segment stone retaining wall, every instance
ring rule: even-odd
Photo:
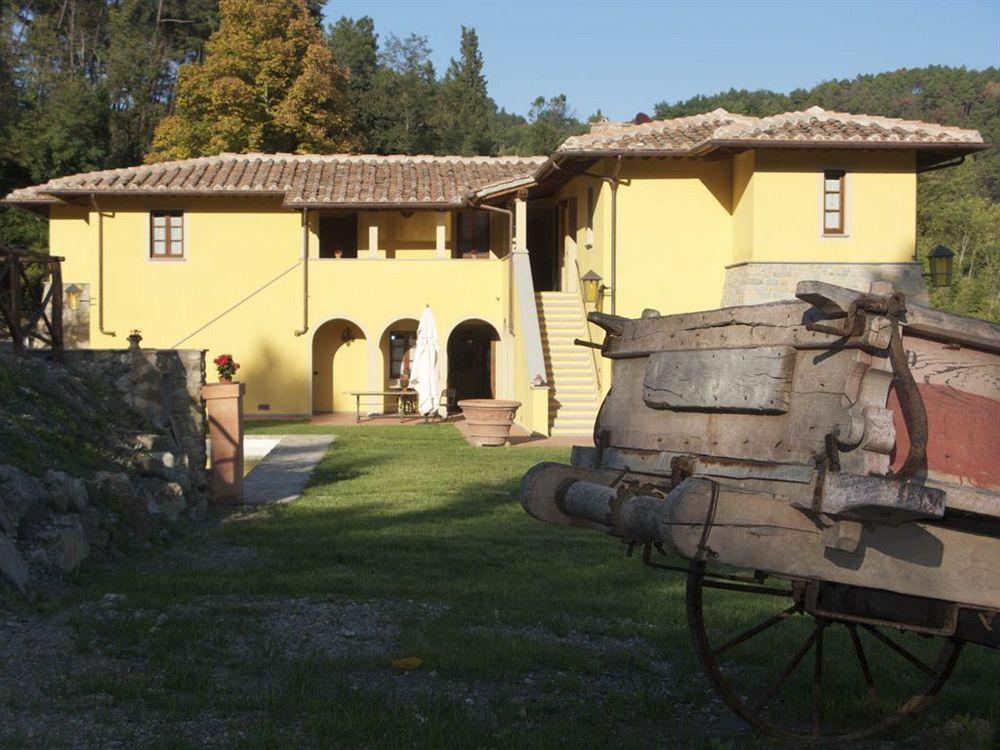
[[[86,363],[97,367],[122,395],[131,408],[146,418],[150,424],[171,434],[182,451],[188,455],[193,467],[204,470],[206,463],[205,441],[206,431],[205,414],[200,392],[206,378],[205,352],[201,350],[163,350],[134,348],[122,350],[68,350],[64,353],[66,364],[71,366]]]
[[[922,304],[928,304],[927,288],[924,280],[922,266],[918,263],[834,263],[758,262],[751,261],[727,266],[722,301],[722,307],[765,303],[794,298],[797,283],[802,280],[818,280],[866,292],[873,281],[882,280],[891,282],[896,290]]]

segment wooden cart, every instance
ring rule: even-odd
[[[613,361],[613,382],[595,425],[595,447],[575,447],[571,465],[539,464],[522,481],[521,500],[528,513],[545,522],[604,530],[640,550],[646,564],[686,574],[688,624],[703,671],[730,709],[761,731],[793,740],[854,739],[878,734],[919,715],[948,678],[965,643],[1000,648],[1000,326],[914,305],[882,283],[866,293],[806,280],[798,285],[797,300],[667,317],[650,310],[633,320],[595,313],[589,319],[607,332],[601,352]]]

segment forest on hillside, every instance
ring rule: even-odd
[[[0,4],[0,193],[66,174],[225,151],[511,154],[547,154],[567,136],[587,129],[563,93],[539,92],[526,114],[506,112],[491,99],[476,30],[456,27],[460,52],[441,73],[432,65],[429,39],[418,35],[380,37],[370,17],[324,20],[319,0],[20,0]],[[817,105],[829,109],[932,121],[978,129],[990,143],[1000,142],[1000,71],[930,66],[828,81],[789,93],[737,90],[652,105],[654,117],[684,116],[717,108],[760,116]],[[956,252],[956,274],[951,288],[933,292],[935,305],[1000,321],[1000,156],[993,150],[968,159],[962,166],[919,176],[918,254],[944,243]],[[0,207],[0,245],[45,249],[44,222],[24,212]]]

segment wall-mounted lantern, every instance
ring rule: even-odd
[[[70,284],[64,288],[65,306],[71,310],[79,310],[81,299],[81,289],[74,284]]]
[[[930,269],[930,273],[924,275],[930,278],[931,287],[941,288],[950,286],[952,281],[954,252],[950,249],[942,245],[938,245],[929,253],[927,257]]]
[[[588,304],[597,304],[602,291],[602,284],[601,286],[602,277],[592,270],[589,270],[581,279],[583,290],[584,301]]]
[[[355,336],[351,327],[352,326],[347,325],[341,335],[341,341],[345,344],[349,344],[355,340]]]

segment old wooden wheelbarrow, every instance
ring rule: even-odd
[[[593,313],[589,319],[606,332],[601,353],[613,361],[613,382],[595,425],[595,447],[574,447],[571,466],[543,462],[522,478],[521,503],[532,516],[550,523],[594,529],[619,537],[649,565],[687,575],[687,621],[702,668],[715,690],[735,713],[763,732],[795,740],[854,739],[876,735],[919,715],[946,682],[965,643],[1000,648],[1000,326],[916,306],[883,283],[864,293],[820,282],[802,281],[794,301],[667,316],[648,310],[638,320]]]

